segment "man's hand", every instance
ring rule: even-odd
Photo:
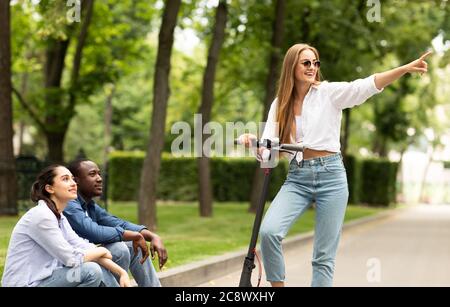
[[[149,249],[145,239],[140,233],[136,233],[139,235],[133,240],[133,245],[134,253],[136,254],[138,253],[138,249],[140,249],[142,253],[142,258],[140,262],[142,265],[149,256]]]
[[[155,251],[158,255],[159,267],[160,271],[168,259],[167,251],[165,248],[161,239],[158,235],[154,234],[153,234],[151,242],[150,252],[151,250],[152,259],[154,259],[155,255]]]
[[[149,256],[149,250],[147,245],[145,236],[138,232],[127,230],[123,232],[123,241],[132,241],[134,253],[137,254],[139,248],[142,252],[142,254],[141,265]]]
[[[167,261],[168,257],[168,254],[166,248],[165,248],[161,238],[157,235],[153,233],[146,229],[142,229],[141,233],[145,238],[145,239],[151,243],[150,250],[153,259],[155,258],[155,254],[156,252],[158,256],[159,266],[160,271],[164,265]]]

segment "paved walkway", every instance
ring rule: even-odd
[[[388,218],[351,228],[343,233],[336,261],[334,286],[450,286],[450,205],[421,205],[410,207]],[[289,251],[285,255],[287,274],[286,286],[309,286],[311,279],[311,267],[312,243],[305,244]],[[199,286],[229,286],[234,287],[238,285],[240,276],[240,270],[225,276],[205,283]],[[262,286],[269,286],[263,274]],[[256,281],[257,268],[252,275]]]

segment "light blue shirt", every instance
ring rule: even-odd
[[[85,250],[93,248],[96,246],[79,237],[72,229],[65,216],[62,213],[59,221],[43,200],[40,200],[37,205],[24,214],[14,228],[11,236],[6,259],[2,282],[2,287],[31,287],[39,285],[40,282],[51,275],[55,269],[65,266],[68,267],[75,267],[83,263]]]

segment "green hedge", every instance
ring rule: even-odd
[[[45,161],[41,161],[33,156],[27,156],[23,155],[16,158],[17,190],[17,196],[19,200],[30,200],[30,195],[31,187],[40,171],[51,163]]]
[[[253,159],[247,158],[211,158],[213,192],[216,201],[248,201],[251,188],[251,183],[257,162]],[[197,200],[198,192],[198,183],[197,160],[193,158],[176,158],[163,154],[157,189],[157,199],[168,200],[193,201]],[[140,181],[140,174],[144,157],[144,152],[115,152],[110,155],[109,164],[108,189],[108,197],[113,200],[122,201],[137,200]],[[279,166],[272,172],[269,194],[269,200],[273,199],[284,181],[288,168],[287,161],[281,160]]]
[[[140,178],[140,172],[145,154],[142,152],[119,152],[117,151],[110,154],[108,165],[108,198],[119,201],[138,200],[138,193]]]
[[[361,189],[359,195],[361,202],[374,205],[381,205],[388,206],[390,203],[395,202],[396,190],[396,178],[398,166],[398,163],[389,161],[385,159],[379,159],[375,160],[371,159],[369,160],[365,160],[361,162]]]
[[[361,176],[361,162],[356,157],[351,155],[347,155],[344,160],[346,170],[347,174],[347,178],[349,191],[349,204],[356,204],[360,203]]]
[[[378,205],[388,205],[395,201],[397,164],[384,160],[360,160],[352,156],[347,156],[345,160],[349,189],[349,202],[354,204],[363,203]],[[250,158],[211,158],[213,194],[216,201],[248,201],[250,197],[251,185],[257,161]],[[176,158],[163,154],[159,179],[157,189],[157,198],[163,200],[196,201],[198,194],[198,183],[197,160],[193,158]],[[144,152],[115,152],[110,155],[108,183],[108,195],[110,199],[117,201],[137,201],[140,179],[140,174],[144,157]],[[269,193],[269,200],[273,199],[286,178],[288,164],[286,160],[281,160],[280,165],[272,171]]]

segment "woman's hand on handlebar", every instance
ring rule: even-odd
[[[270,152],[266,147],[260,147],[256,149],[256,159],[260,162],[265,162],[269,160]]]
[[[248,134],[241,134],[243,135],[239,136],[239,140],[241,144],[248,148],[249,147],[250,147],[256,142],[257,138],[255,135],[247,133]]]
[[[265,161],[269,160],[270,152],[266,147],[261,146],[258,148],[253,146],[256,144],[257,138],[255,135],[251,134],[247,133],[249,134],[242,134],[239,138],[239,143],[243,145],[248,148],[253,147],[256,158],[259,162]]]

